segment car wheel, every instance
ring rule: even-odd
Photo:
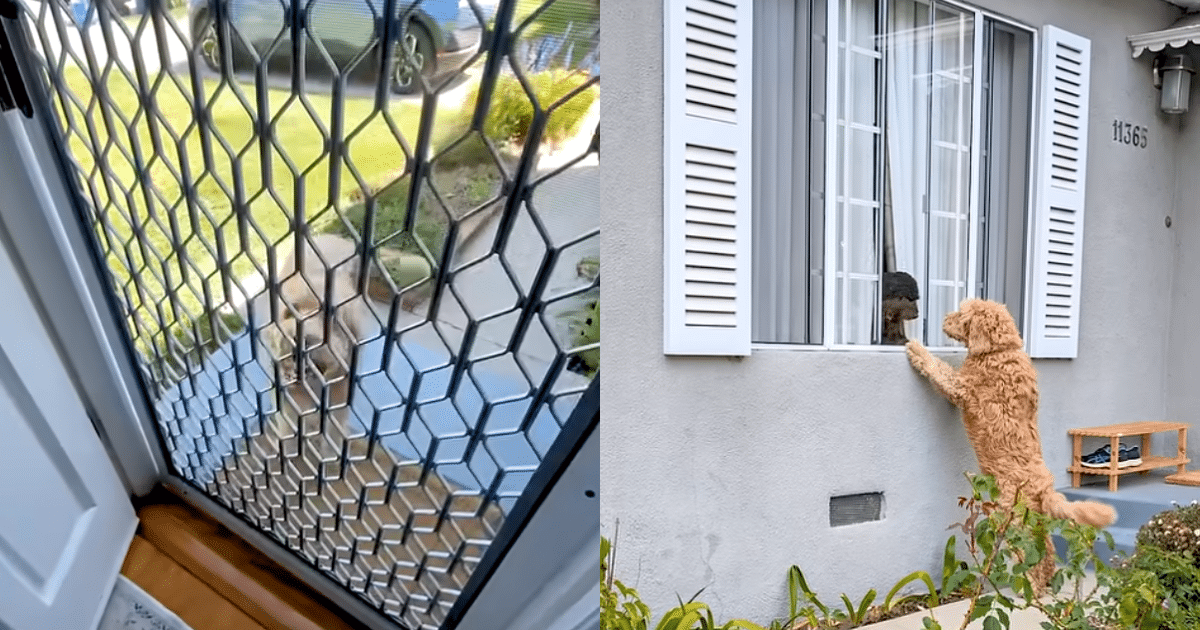
[[[420,91],[420,82],[417,77],[418,73],[428,79],[432,79],[436,64],[436,52],[431,38],[426,30],[419,24],[410,23],[400,40],[394,45],[392,69],[390,80],[392,89],[397,94],[411,94]]]
[[[220,71],[220,47],[215,22],[207,14],[203,14],[196,21],[199,32],[197,48],[197,52],[208,68],[214,71]]]

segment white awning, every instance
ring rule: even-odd
[[[1190,44],[1200,44],[1200,13],[1185,15],[1167,29],[1127,37],[1132,49],[1132,57],[1137,58],[1144,52],[1158,52],[1168,48],[1181,49]]]

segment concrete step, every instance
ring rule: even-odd
[[[1160,512],[1171,509],[1175,505],[1185,505],[1195,501],[1200,502],[1200,487],[1169,484],[1164,481],[1167,472],[1156,474],[1122,476],[1117,492],[1110,492],[1104,482],[1083,485],[1079,488],[1059,488],[1061,492],[1071,501],[1094,500],[1111,505],[1119,512],[1115,527],[1136,529],[1148,522],[1151,517]]]
[[[1156,514],[1171,509],[1176,505],[1185,505],[1200,500],[1200,487],[1186,486],[1165,483],[1164,477],[1174,471],[1155,472],[1148,475],[1136,474],[1121,477],[1117,491],[1109,492],[1105,478],[1097,477],[1094,483],[1086,484],[1079,488],[1066,487],[1058,489],[1071,501],[1094,500],[1113,506],[1118,512],[1117,522],[1107,530],[1113,537],[1117,552],[1133,553],[1137,530]],[[1097,543],[1096,552],[1103,559],[1109,558],[1115,553],[1102,541]],[[1066,551],[1066,542],[1055,535],[1054,539],[1056,550],[1061,559]]]

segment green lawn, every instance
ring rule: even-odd
[[[135,311],[135,330],[154,333],[160,320],[166,328],[189,322],[201,313],[206,292],[215,307],[235,296],[226,296],[217,260],[223,259],[235,278],[243,277],[264,261],[265,250],[285,237],[297,211],[309,225],[328,220],[333,203],[344,209],[346,196],[360,187],[346,163],[332,164],[325,154],[325,137],[332,135],[332,96],[317,89],[305,97],[311,117],[301,99],[287,90],[268,90],[266,108],[273,139],[265,144],[255,130],[258,120],[254,86],[248,83],[232,87],[211,79],[203,82],[203,97],[217,133],[208,135],[195,123],[189,77],[181,76],[182,90],[164,74],[149,80],[148,99],[159,114],[148,116],[131,81],[115,71],[103,80],[91,81],[80,69],[72,67],[64,72],[65,83],[78,101],[59,111],[67,122],[70,152],[92,185],[84,190],[102,208],[97,230],[111,253],[108,262]],[[392,129],[371,98],[349,98],[344,101],[342,129],[347,141],[347,156],[365,185],[373,187],[404,167],[404,152]],[[392,103],[390,113],[396,129],[412,147],[420,112],[417,103]],[[100,89],[118,114],[107,118],[92,96]],[[193,186],[200,204],[184,202],[184,189]],[[140,180],[152,184],[150,200],[134,185]],[[134,168],[134,138],[140,153],[141,168]],[[246,204],[240,212],[234,210],[238,190]],[[241,89],[249,105],[241,105],[233,88]],[[330,187],[333,177],[341,178],[335,195]],[[102,207],[111,198],[119,202],[105,211]],[[204,135],[211,147],[206,159]]]

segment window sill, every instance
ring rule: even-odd
[[[902,353],[906,350],[906,346],[879,345],[867,346],[845,345],[827,345],[768,343],[755,342],[751,344],[751,353],[776,351],[791,352],[842,352],[855,354],[868,353],[874,353],[889,354]],[[967,349],[963,347],[926,347],[931,353],[940,354],[966,354]]]

